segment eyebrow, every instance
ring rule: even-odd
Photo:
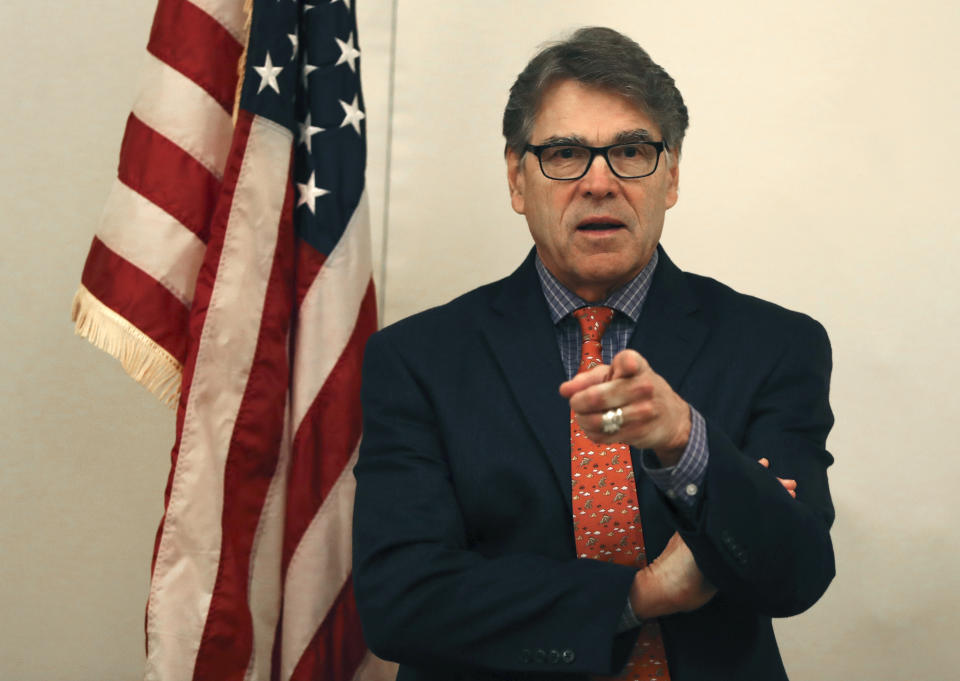
[[[646,129],[640,128],[628,131],[623,131],[617,134],[615,138],[615,143],[620,144],[625,144],[650,141],[652,136]]]
[[[563,136],[554,135],[545,139],[539,146],[552,145],[574,145],[589,146],[585,138],[577,135]]]
[[[650,141],[652,137],[648,130],[641,128],[630,130],[618,132],[614,138],[613,144],[628,144],[632,143]],[[584,137],[577,135],[554,135],[545,139],[539,146],[552,145],[572,145],[591,146]]]

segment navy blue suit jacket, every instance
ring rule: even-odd
[[[634,573],[633,568],[575,558],[570,491],[569,406],[556,390],[566,376],[531,254],[513,275],[379,331],[368,343],[363,370],[364,434],[358,461],[354,535],[354,575],[357,600],[367,642],[378,655],[402,663],[398,679],[570,679],[617,672],[630,652],[637,631],[616,633]],[[695,519],[684,519],[641,471],[639,450],[632,452],[648,556],[658,556],[675,530],[680,533],[718,595],[697,611],[660,618],[673,681],[785,678],[770,618],[798,614],[820,598],[835,573],[829,529],[834,516],[825,471],[833,459],[823,446],[833,420],[828,402],[831,350],[823,327],[808,317],[735,292],[713,280],[679,271],[663,252],[631,344],[672,387],[706,417],[710,459]],[[792,500],[774,476],[796,479],[798,497]],[[761,456],[770,459],[770,471],[756,463]]]

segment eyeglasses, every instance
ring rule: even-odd
[[[660,154],[668,148],[662,140],[657,142],[641,142],[595,147],[557,143],[542,145],[525,144],[525,150],[537,155],[542,173],[549,179],[560,180],[578,180],[586,174],[596,156],[604,157],[613,174],[622,179],[636,179],[653,174],[657,170]]]

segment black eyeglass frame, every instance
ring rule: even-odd
[[[590,169],[596,156],[599,155],[603,157],[612,173],[620,179],[637,179],[649,176],[655,173],[659,166],[659,159],[662,153],[669,149],[664,141],[640,141],[614,144],[602,147],[594,147],[580,144],[560,143],[550,143],[542,145],[534,145],[527,143],[523,150],[531,152],[537,157],[542,174],[549,179],[560,181],[572,181],[581,179]],[[542,154],[544,150],[557,147],[575,147],[585,149],[590,152],[590,157],[582,173],[576,177],[562,178],[551,177],[543,167]],[[613,148],[624,146],[636,146],[640,144],[655,147],[657,154],[653,169],[649,172],[642,175],[622,175],[615,170],[608,156],[608,151]]]

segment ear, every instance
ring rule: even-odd
[[[511,202],[514,211],[521,215],[524,214],[524,201],[525,179],[522,167],[523,158],[513,150],[509,148],[505,155],[507,170],[507,176]]]
[[[667,180],[668,184],[665,196],[665,208],[668,209],[672,207],[677,203],[678,199],[679,169],[679,153],[677,152],[672,154],[668,162],[667,173]]]

